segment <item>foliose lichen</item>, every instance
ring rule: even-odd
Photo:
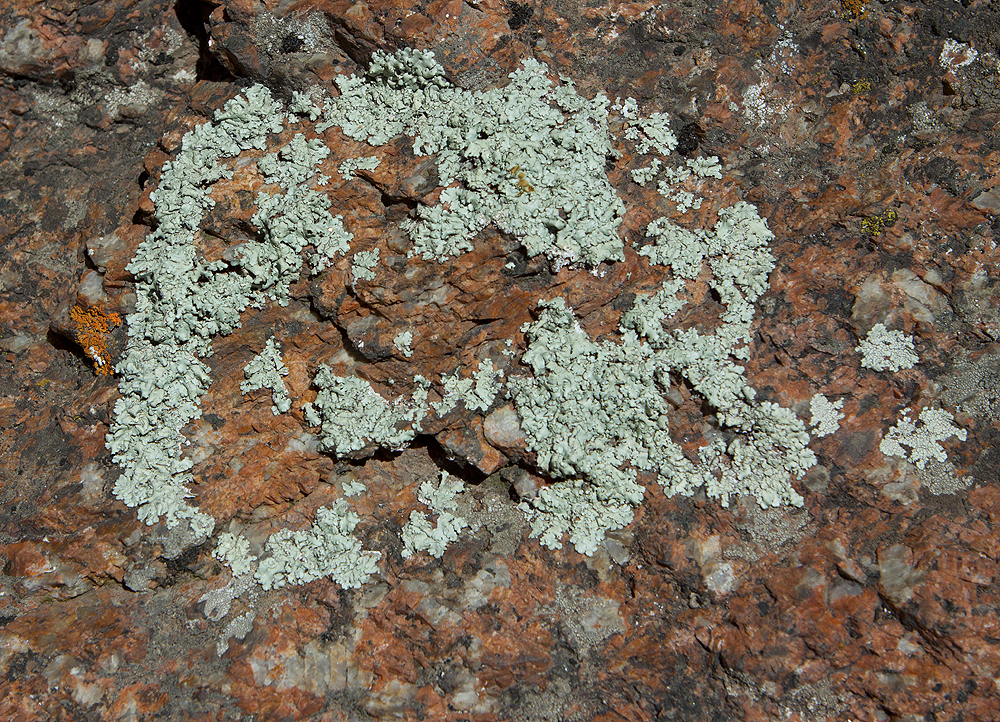
[[[265,591],[291,584],[302,584],[328,575],[344,589],[358,588],[376,572],[381,552],[362,550],[360,542],[352,534],[360,520],[357,514],[350,510],[345,500],[339,500],[331,507],[320,508],[316,514],[316,521],[310,529],[297,531],[283,530],[272,535],[266,543],[264,556],[259,562],[255,576]]]
[[[334,254],[344,252],[350,239],[339,220],[329,214],[329,200],[306,184],[316,174],[312,167],[330,151],[300,135],[277,153],[262,157],[257,168],[280,192],[258,194],[258,211],[253,220],[260,230],[260,237],[241,246],[229,260],[205,261],[198,249],[202,215],[215,204],[208,192],[212,182],[233,176],[224,161],[250,149],[265,150],[269,134],[282,131],[285,116],[280,105],[263,86],[254,86],[242,97],[234,98],[215,114],[214,121],[197,126],[184,137],[175,159],[165,163],[153,199],[157,224],[138,249],[128,268],[135,280],[135,308],[128,316],[127,348],[116,368],[121,377],[114,418],[106,442],[122,471],[113,488],[116,497],[137,510],[140,519],[151,525],[162,518],[168,528],[187,526],[194,544],[211,534],[216,520],[189,504],[192,461],[181,454],[185,439],[179,431],[202,414],[197,402],[210,385],[209,369],[199,358],[212,354],[211,339],[240,327],[240,315],[252,304],[262,304],[266,298],[287,302],[288,284],[297,276],[305,246],[313,245],[313,269],[322,268]],[[337,507],[320,519],[321,528],[311,539],[331,539],[335,549],[345,553],[353,547],[330,530],[347,528],[350,518]],[[222,556],[237,572],[245,565],[244,544],[222,540]],[[265,567],[272,579],[305,578],[309,574],[293,567],[281,572],[273,560]],[[280,554],[290,540],[280,537],[270,558],[292,563]],[[367,564],[352,566],[355,575],[372,566]],[[322,569],[319,561],[308,569]]]
[[[954,425],[954,417],[946,410],[927,407],[921,411],[917,422],[910,418],[910,410],[906,411],[901,419],[889,431],[880,443],[880,450],[884,455],[899,457],[908,460],[920,469],[924,469],[928,462],[933,459],[944,463],[947,459],[947,454],[940,442],[954,436],[964,442],[967,438],[967,430]],[[903,447],[910,447],[908,453]]]
[[[673,272],[656,293],[639,295],[620,320],[620,341],[589,339],[562,298],[543,300],[538,321],[527,326],[524,362],[534,374],[507,380],[538,466],[556,480],[525,508],[542,543],[557,547],[566,534],[580,552],[593,555],[607,531],[627,525],[644,492],[638,473],[654,475],[669,493],[689,494],[700,487],[726,505],[732,495],[751,494],[764,506],[803,503],[790,482],[815,462],[804,425],[789,409],[757,398],[736,361],[748,357],[753,310],[775,261],[766,248],[773,236],[752,205],[741,203],[721,210],[714,230],[688,230],[667,219],[654,220],[646,231],[654,241],[641,254]],[[233,332],[247,307],[287,302],[304,260],[316,274],[350,251],[353,236],[331,210],[321,170],[331,152],[323,140],[299,133],[275,152],[262,155],[255,165],[264,183],[252,221],[259,233],[220,261],[206,261],[197,250],[201,217],[213,204],[208,187],[233,172],[225,161],[249,149],[266,150],[268,134],[281,131],[286,115],[265,88],[256,85],[185,136],[176,159],[166,164],[153,198],[158,222],[128,267],[136,279],[136,309],[129,317],[129,345],[118,369],[123,381],[108,444],[123,471],[114,493],[149,523],[187,524],[205,538],[215,520],[188,504],[191,461],[183,457],[181,428],[199,416],[198,401],[210,383],[204,358],[214,336]],[[568,264],[590,267],[624,258],[618,228],[625,208],[606,177],[605,164],[612,151],[606,98],[583,99],[568,80],[553,84],[538,61],[526,60],[505,88],[473,93],[452,86],[431,53],[406,50],[390,55],[376,53],[366,75],[338,77],[339,97],[325,101],[317,131],[336,125],[348,136],[378,146],[403,133],[412,136],[414,154],[435,154],[442,190],[437,205],[419,205],[415,218],[402,224],[413,244],[411,255],[440,260],[471,249],[471,239],[489,222],[520,240],[529,256],[543,255],[554,269]],[[308,423],[318,428],[321,449],[341,457],[365,453],[376,446],[399,448],[413,440],[428,413],[445,414],[461,400],[469,410],[486,411],[504,391],[502,371],[485,358],[468,379],[458,370],[442,379],[443,401],[427,404],[430,382],[416,375],[410,393],[384,399],[367,381],[320,366],[315,377],[317,399],[302,407]],[[343,499],[319,511],[312,529],[279,532],[265,541],[253,577],[266,589],[330,575],[343,586],[359,586],[376,568],[378,554],[363,551],[352,533],[358,518]],[[666,393],[673,377],[682,378],[715,410],[718,430],[692,461],[670,437]],[[671,328],[669,321],[684,306],[685,288],[707,269],[724,309],[715,332]],[[665,114],[642,118],[631,98],[613,107],[635,122],[627,133],[642,150],[668,156],[677,145]],[[438,550],[462,528],[454,518],[432,525],[418,511],[411,519],[408,549]],[[674,169],[657,157],[648,168],[663,169],[664,189],[722,175],[714,159],[696,159]],[[372,279],[378,248],[353,256],[353,280]],[[247,382],[278,387],[260,374],[273,369],[280,384],[280,358],[266,357]],[[320,117],[311,96],[294,97],[290,111],[301,119]],[[231,553],[249,552],[242,543],[221,541],[228,563],[245,568]],[[700,201],[689,190],[674,196],[682,208]],[[409,340],[401,336],[398,345],[405,356]],[[342,174],[362,166],[345,163]]]
[[[409,520],[402,530],[401,536],[404,546],[401,555],[405,559],[420,551],[425,551],[435,558],[440,558],[450,543],[457,540],[461,531],[469,525],[468,521],[454,513],[458,505],[457,496],[465,489],[461,480],[451,478],[447,472],[442,471],[440,480],[436,484],[429,480],[424,481],[420,487],[418,498],[439,516],[433,525],[424,512],[412,511]]]
[[[888,330],[884,324],[878,323],[871,328],[866,337],[855,350],[863,355],[861,366],[878,371],[886,371],[895,372],[913,367],[919,360],[915,350],[913,337],[898,330]]]
[[[722,211],[714,232],[673,232],[684,241],[680,248],[654,249],[647,255],[673,264],[680,278],[695,278],[705,262],[712,271],[711,284],[727,307],[714,334],[703,334],[695,329],[667,330],[662,325],[681,306],[666,297],[681,285],[668,282],[649,304],[640,295],[621,321],[621,343],[591,341],[561,297],[542,302],[539,320],[525,328],[528,348],[521,361],[531,367],[533,376],[512,379],[509,387],[538,466],[555,478],[571,480],[545,489],[534,503],[533,533],[554,547],[567,531],[578,551],[591,554],[606,531],[628,523],[645,490],[636,481],[638,471],[654,473],[668,494],[691,494],[698,487],[727,506],[731,495],[752,494],[762,507],[803,503],[790,482],[816,463],[804,424],[790,410],[770,402],[760,402],[734,359],[746,357],[754,303],[767,286],[767,276],[775,263],[766,245],[773,236],[752,206],[742,203]],[[719,436],[699,450],[699,463],[691,461],[669,435],[669,407],[665,398],[672,374],[681,375],[716,411],[719,425],[734,432],[728,444]],[[651,225],[650,233],[659,235],[663,224]]]
[[[531,257],[543,253],[554,266],[581,263],[592,267],[603,261],[622,259],[622,243],[616,232],[624,207],[604,173],[605,158],[611,151],[607,125],[607,99],[600,95],[590,101],[577,95],[570,84],[555,87],[539,62],[529,59],[511,75],[507,87],[473,93],[451,85],[431,53],[407,50],[391,56],[376,51],[366,77],[341,76],[336,79],[341,94],[327,104],[319,130],[336,125],[350,137],[378,146],[401,134],[413,136],[413,153],[437,155],[440,184],[445,187],[436,206],[420,206],[417,220],[404,224],[414,243],[413,253],[428,259],[444,259],[472,249],[471,238],[491,222],[520,239]]]
[[[407,445],[421,429],[420,423],[427,413],[426,400],[429,382],[417,375],[410,400],[399,398],[391,401],[380,396],[367,381],[353,376],[347,377],[337,376],[327,365],[320,365],[313,383],[320,390],[316,400],[303,406],[306,419],[311,425],[320,427],[320,448],[341,456],[346,456],[370,447],[379,446],[391,448],[401,448]]]
[[[282,379],[289,372],[282,359],[280,347],[272,336],[267,342],[263,350],[244,367],[245,380],[240,387],[244,393],[265,388],[271,389],[273,403],[271,412],[275,415],[286,412],[291,408],[291,399]]]

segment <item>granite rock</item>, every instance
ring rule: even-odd
[[[710,4],[437,1],[421,4],[386,1],[40,3],[21,0],[0,15],[0,529],[0,717],[12,720],[128,719],[463,720],[962,720],[999,718],[1000,390],[1000,288],[998,12],[995,4],[973,0],[959,13],[942,3]],[[433,49],[450,82],[472,91],[501,86],[526,57],[573,81],[581,96],[635,97],[643,111],[669,113],[683,157],[718,156],[724,173],[700,208],[681,214],[656,189],[630,180],[649,161],[621,141],[605,170],[624,203],[624,259],[593,269],[551,266],[491,225],[475,236],[473,251],[441,263],[413,257],[398,223],[438,197],[437,170],[402,137],[375,150],[332,129],[328,197],[354,235],[351,254],[293,285],[290,303],[247,312],[239,333],[215,339],[203,415],[184,429],[198,505],[258,548],[274,530],[305,528],[318,509],[349,498],[363,547],[382,551],[377,576],[351,591],[328,579],[266,592],[237,577],[180,529],[145,525],[110,493],[119,472],[104,444],[118,394],[116,376],[102,372],[124,349],[124,319],[135,300],[128,262],[155,220],[151,194],[185,133],[254,81],[264,83],[283,101],[345,73],[364,71],[374,51]],[[383,397],[397,397],[416,374],[430,380],[429,402],[444,399],[443,375],[470,377],[485,358],[509,376],[528,373],[519,360],[539,298],[565,297],[592,339],[611,339],[636,294],[656,291],[666,276],[638,254],[649,221],[669,213],[701,228],[739,199],[754,203],[774,233],[772,286],[759,300],[746,376],[759,395],[809,418],[809,398],[843,399],[841,429],[810,443],[819,461],[797,484],[804,507],[763,510],[749,497],[724,508],[702,496],[668,498],[650,476],[633,524],[612,533],[592,557],[539,545],[516,506],[555,481],[540,474],[512,407],[501,397],[483,409],[464,402],[428,418],[411,447],[340,459],[322,451],[302,409],[319,363],[364,378]],[[458,502],[470,529],[438,559],[423,553],[403,559],[400,530],[421,503],[421,485],[444,471],[466,483]],[[969,439],[944,441],[948,461],[921,469],[879,451],[880,441],[906,410],[936,405],[950,411]],[[252,237],[250,204],[262,180],[250,172],[217,184],[202,251],[211,260]],[[281,341],[293,410],[274,416],[268,394],[240,394],[244,367],[272,335]],[[913,336],[920,363],[895,375],[863,369],[853,347],[879,321]],[[671,436],[690,455],[716,434],[692,389],[679,382],[671,390]],[[703,292],[680,314],[683,327],[712,327],[720,302]],[[374,152],[381,164],[342,183],[336,165]],[[353,280],[350,256],[379,248],[374,278]],[[410,356],[393,343],[401,331],[413,332]]]

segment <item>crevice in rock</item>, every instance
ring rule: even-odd
[[[234,81],[235,77],[218,61],[209,48],[209,34],[207,28],[208,17],[212,10],[212,6],[199,0],[177,0],[174,5],[174,10],[179,23],[187,34],[198,42],[199,50],[199,59],[196,66],[196,79],[219,82]]]

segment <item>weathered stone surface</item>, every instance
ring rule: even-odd
[[[303,0],[294,4],[105,2],[84,4],[14,3],[0,17],[0,485],[0,717],[13,720],[122,719],[705,720],[997,720],[1000,425],[997,195],[1000,189],[998,9],[976,0],[957,12],[946,3],[727,4],[430,2]],[[454,83],[471,90],[500,86],[524,58],[535,57],[574,81],[580,94],[636,97],[644,111],[670,113],[685,156],[718,155],[725,173],[703,205],[684,216],[693,226],[710,227],[719,209],[743,199],[756,204],[776,236],[771,288],[761,299],[746,374],[760,395],[808,417],[813,394],[844,400],[840,430],[810,443],[820,462],[797,484],[805,506],[763,510],[750,498],[725,508],[700,496],[668,498],[651,478],[634,523],[610,536],[593,557],[541,547],[515,506],[546,487],[507,401],[429,416],[413,446],[402,451],[365,449],[355,461],[323,454],[301,411],[318,364],[362,377],[385,397],[399,396],[416,373],[431,380],[429,402],[441,402],[446,373],[468,378],[487,357],[508,377],[529,372],[519,359],[538,299],[564,296],[593,338],[614,339],[622,312],[667,276],[638,255],[649,221],[674,211],[654,187],[631,184],[631,171],[648,163],[622,142],[606,173],[625,203],[625,259],[596,269],[552,268],[491,226],[475,237],[473,251],[442,263],[407,257],[411,241],[397,228],[418,203],[437,200],[437,169],[403,137],[375,151],[330,129],[329,196],[355,237],[350,252],[320,276],[293,284],[291,304],[247,312],[240,333],[216,339],[202,417],[184,429],[198,506],[258,545],[278,529],[299,529],[356,483],[366,490],[350,499],[364,548],[381,550],[378,575],[359,590],[344,590],[328,579],[268,592],[241,588],[218,616],[205,597],[232,580],[211,551],[160,525],[148,527],[110,494],[119,472],[104,444],[118,394],[115,377],[98,372],[121,353],[133,279],[125,267],[153,223],[152,192],[185,133],[252,81],[265,82],[280,98],[364,68],[375,49],[432,48]],[[438,559],[422,553],[403,559],[400,529],[422,505],[420,485],[443,470],[470,483],[462,501],[471,528]],[[944,441],[949,461],[921,469],[878,449],[904,410],[934,404],[950,410],[969,438]],[[251,236],[249,204],[262,179],[251,171],[215,185],[203,252],[213,260]],[[895,375],[862,369],[854,347],[879,321],[913,335],[921,363]],[[275,417],[268,392],[240,393],[244,367],[272,334],[283,344],[293,411]],[[716,433],[689,387],[673,386],[671,434],[689,455]],[[712,327],[719,301],[703,292],[677,318],[681,327]],[[381,261],[372,280],[353,280],[350,256],[378,247]],[[336,170],[340,160],[378,153],[382,163],[345,183]],[[411,356],[393,341],[412,330]]]

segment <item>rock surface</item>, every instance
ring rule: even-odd
[[[477,1],[248,3],[14,3],[0,14],[0,422],[0,717],[12,720],[128,719],[461,720],[963,720],[1000,718],[1000,485],[1000,250],[1000,65],[1000,10],[980,0],[956,13],[948,3],[865,4],[857,0],[779,7],[750,0],[725,5]],[[366,67],[374,50],[433,49],[452,82],[471,91],[497,86],[528,57],[538,58],[585,96],[635,97],[644,113],[668,112],[685,157],[718,155],[724,172],[703,205],[682,217],[702,228],[738,199],[755,203],[775,234],[770,290],[760,299],[746,375],[758,393],[808,418],[813,394],[843,401],[840,429],[810,442],[820,462],[796,483],[805,506],[763,510],[749,497],[725,507],[699,496],[670,498],[651,480],[633,524],[611,534],[593,557],[540,547],[515,503],[552,482],[539,474],[511,406],[500,399],[484,410],[462,406],[428,421],[412,446],[338,459],[320,451],[300,408],[319,362],[358,374],[385,395],[417,373],[432,380],[431,401],[441,400],[441,377],[490,357],[510,376],[529,373],[518,361],[538,299],[564,296],[592,338],[611,338],[635,294],[656,290],[664,276],[636,253],[651,219],[677,211],[652,185],[624,187],[645,161],[623,143],[606,173],[625,201],[625,259],[588,269],[553,268],[492,226],[475,237],[473,251],[442,263],[409,257],[399,222],[438,194],[434,171],[403,136],[379,149],[380,166],[331,185],[330,196],[354,237],[351,252],[380,248],[375,277],[353,282],[350,255],[313,281],[303,275],[288,304],[246,313],[239,333],[216,340],[202,418],[185,428],[199,507],[258,542],[277,529],[297,529],[359,482],[367,491],[350,499],[364,548],[382,551],[378,575],[360,589],[344,590],[328,579],[267,592],[237,585],[212,554],[214,541],[191,547],[177,530],[145,525],[110,493],[119,472],[104,444],[118,391],[109,368],[123,352],[133,278],[125,268],[153,221],[151,193],[185,133],[254,81],[283,98]],[[401,554],[400,528],[421,505],[418,487],[444,470],[468,483],[463,509],[473,526],[440,557]],[[968,440],[945,439],[946,459],[918,467],[880,451],[880,442],[906,411],[934,405],[952,413]],[[283,344],[293,411],[274,416],[269,392],[240,393],[244,366],[274,334]],[[912,335],[921,362],[895,374],[863,369],[854,347],[877,322]],[[243,203],[255,181],[239,177],[217,190],[207,257],[248,236]],[[680,386],[670,434],[690,453],[712,433],[689,389]],[[684,325],[704,325],[718,313],[708,294],[685,313]],[[372,149],[331,130],[338,160],[361,157]],[[415,328],[409,356],[393,339]]]

